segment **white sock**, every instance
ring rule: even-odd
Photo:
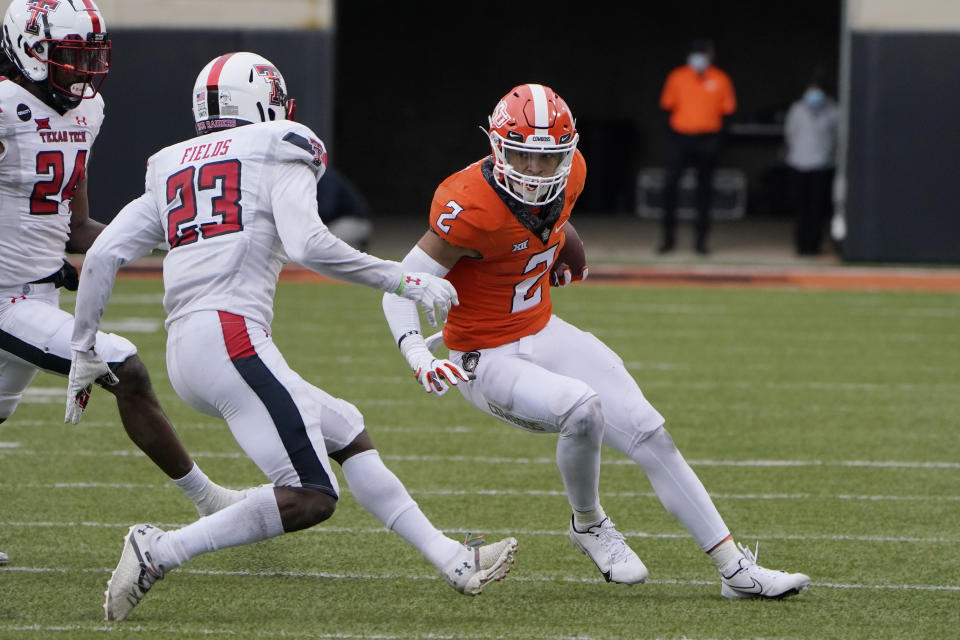
[[[266,485],[249,490],[243,500],[209,516],[203,517],[182,529],[166,532],[158,538],[156,545],[152,550],[156,563],[170,570],[201,554],[224,548],[254,543],[283,534],[283,527],[273,487]]]
[[[704,552],[711,550],[729,536],[730,532],[701,482],[677,449],[672,439],[664,428],[660,427],[651,435],[637,444],[628,454],[644,470],[654,490],[664,507],[686,527]]]
[[[376,450],[368,450],[353,456],[345,461],[341,468],[350,489],[358,503],[380,520],[388,528],[394,531],[415,548],[438,569],[442,569],[463,548],[460,543],[446,536],[433,526],[396,476],[385,466]]]
[[[716,547],[708,552],[708,554],[718,569],[722,571],[726,566],[732,562],[739,560],[743,555],[737,547],[732,537],[725,540]]]
[[[174,483],[183,490],[187,497],[196,502],[199,500],[211,483],[209,479],[195,462],[192,468],[184,477],[177,479],[173,479]]]
[[[574,510],[573,514],[574,526],[577,531],[581,532],[585,532],[592,526],[599,524],[607,517],[602,507],[599,505],[594,509],[583,512]]]

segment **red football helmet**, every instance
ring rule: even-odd
[[[495,162],[494,175],[498,185],[514,198],[527,205],[540,206],[551,202],[565,188],[579,137],[575,127],[575,121],[569,108],[562,98],[550,88],[540,84],[525,84],[516,87],[500,100],[489,119],[489,136]]]

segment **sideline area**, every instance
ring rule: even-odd
[[[792,221],[788,219],[754,219],[716,222],[710,236],[710,255],[700,256],[692,251],[692,232],[689,223],[680,222],[677,250],[663,257],[655,252],[660,237],[658,223],[626,214],[578,214],[571,220],[584,243],[591,275],[585,284],[626,284],[640,286],[716,286],[861,290],[886,290],[960,292],[960,265],[928,265],[844,263],[828,240],[823,255],[811,257],[795,256],[792,244]],[[426,229],[426,219],[405,216],[375,218],[370,252],[383,258],[400,260]],[[118,277],[160,278],[161,258],[147,257],[122,268]],[[322,280],[326,278],[297,265],[288,265],[280,275],[283,280]],[[71,261],[79,266],[83,256],[70,256]]]

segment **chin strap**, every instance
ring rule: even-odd
[[[53,106],[56,111],[62,116],[68,111],[79,106],[82,99],[74,96],[68,96],[53,88],[47,80],[44,85]]]

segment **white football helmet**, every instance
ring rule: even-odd
[[[285,80],[276,67],[267,59],[257,54],[248,52],[234,52],[219,56],[207,64],[197,77],[193,90],[193,112],[198,133],[255,123],[278,120],[294,120],[295,100],[288,98]]]
[[[8,58],[27,79],[46,88],[58,108],[67,109],[77,106],[82,99],[92,98],[97,94],[109,71],[111,56],[111,47],[104,18],[92,0],[14,0],[7,9],[3,22],[2,48]]]
[[[550,88],[540,84],[524,84],[516,87],[500,100],[489,119],[489,136],[494,158],[494,176],[499,186],[512,197],[527,205],[540,206],[551,202],[566,186],[579,137],[572,113],[562,98]]]

